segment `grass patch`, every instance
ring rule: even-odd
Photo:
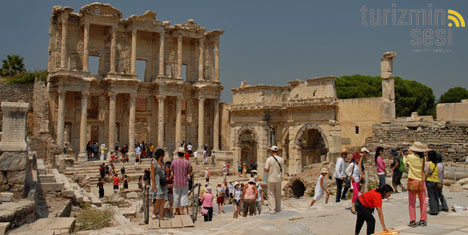
[[[103,210],[99,210],[88,207],[83,209],[82,209],[79,215],[77,216],[76,221],[77,226],[75,228],[75,232],[85,230],[96,230],[104,228],[112,226],[111,225],[111,220],[114,214],[114,212],[109,208],[107,208]]]
[[[10,76],[2,77],[2,81],[4,81],[6,83],[33,83],[35,79],[36,78],[41,81],[46,81],[47,79],[47,71],[45,70],[42,71],[26,72],[19,73],[15,75]]]

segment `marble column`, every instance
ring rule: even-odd
[[[112,26],[111,31],[111,40],[110,57],[110,73],[115,73],[116,71],[116,39],[117,35],[116,34],[117,30],[117,26]]]
[[[129,104],[130,108],[129,113],[129,125],[128,129],[129,133],[128,135],[129,143],[129,150],[128,154],[131,161],[134,161],[136,155],[135,152],[135,121],[136,105],[135,107],[136,94],[134,93],[130,93],[129,96]]]
[[[164,50],[165,38],[165,33],[163,30],[160,34],[160,40],[159,57],[159,73],[158,77],[161,78],[163,78],[165,74],[164,59],[164,54],[165,48]]]
[[[178,79],[182,79],[182,46],[183,48],[182,39],[182,35],[178,35],[178,62],[177,77]]]
[[[214,64],[215,68],[215,81],[219,81],[219,39],[215,40],[215,61],[214,59],[215,66]]]
[[[165,96],[160,95],[160,96],[156,97],[158,98],[158,148],[163,148],[165,147],[164,136],[164,122],[165,124],[164,117],[164,110]]]
[[[67,45],[66,47],[67,41],[68,23],[68,15],[62,15],[62,30],[61,49],[61,55],[60,66],[61,68],[65,68],[67,63]]]
[[[85,22],[84,27],[84,31],[83,50],[83,71],[85,72],[89,72],[89,51],[88,47],[89,41],[89,36],[90,24],[87,22]]]
[[[59,93],[58,98],[59,98],[58,103],[58,114],[57,125],[57,145],[61,148],[63,147],[64,143],[64,125],[65,113],[66,91],[62,90],[59,90],[58,93]]]
[[[199,71],[198,80],[200,81],[204,80],[204,39],[202,38],[200,38],[199,47]]]
[[[115,146],[116,122],[116,97],[117,93],[114,93],[112,92],[108,94],[109,96],[109,152],[115,150]]]
[[[201,152],[203,151],[204,141],[204,111],[205,99],[204,97],[200,97],[199,99],[198,116],[198,148],[199,152]]]
[[[81,109],[80,130],[80,146],[78,158],[79,161],[87,161],[87,156],[86,145],[87,141],[86,139],[87,121],[88,101],[89,92],[84,90],[81,94]]]
[[[219,152],[219,99],[214,99],[214,115],[213,140],[213,150],[217,152],[218,150]]]
[[[131,53],[131,74],[136,74],[136,56],[137,38],[137,31],[138,30],[134,29],[132,31],[132,36]]]
[[[182,97],[180,96],[176,96],[176,117],[175,136],[175,142],[174,146],[179,146],[182,141],[181,138],[181,112],[182,114],[181,109]]]

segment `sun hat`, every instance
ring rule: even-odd
[[[398,154],[397,150],[393,149],[392,149],[390,154],[393,155],[398,155]]]
[[[409,148],[411,151],[418,152],[427,152],[431,150],[427,145],[420,142],[414,142],[412,146]]]
[[[342,148],[340,154],[347,154],[348,152],[346,148]]]
[[[251,177],[248,182],[251,183],[249,182],[255,183],[255,179]]]
[[[234,184],[234,186],[238,185],[239,183],[236,181]]]
[[[361,156],[358,152],[354,152],[353,155],[352,159],[360,158]]]
[[[271,151],[278,152],[278,147],[276,146],[272,146],[271,149]]]
[[[206,191],[211,192],[211,188],[212,187],[208,186],[206,187]]]
[[[370,152],[367,148],[363,147],[362,147],[360,151],[362,154],[362,152],[366,152],[369,153]]]
[[[185,153],[185,149],[183,147],[179,147],[177,152],[180,153]]]
[[[324,167],[324,168],[321,169],[320,173],[328,173],[328,169]]]

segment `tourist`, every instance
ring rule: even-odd
[[[164,207],[168,189],[167,188],[166,178],[164,169],[163,160],[165,153],[163,149],[157,149],[155,155],[155,161],[152,162],[151,167],[151,176],[153,195],[156,200],[154,204],[154,208],[152,218],[156,220],[156,211],[159,211],[159,220],[168,220],[164,216]]]
[[[138,189],[143,190],[143,181],[142,176],[139,176],[138,181],[137,185],[138,183]]]
[[[212,149],[211,154],[212,165],[215,166],[215,151],[213,150]]]
[[[438,174],[439,180],[437,190],[438,188],[438,196],[440,201],[439,204],[439,211],[443,211],[447,212],[449,211],[447,203],[445,198],[443,194],[443,186],[444,172],[445,168],[443,162],[442,163],[443,158],[442,155],[438,154],[437,153],[438,165]]]
[[[128,189],[128,177],[129,176],[125,175],[123,181],[123,187],[124,189]]]
[[[384,150],[383,147],[379,147],[381,146],[377,147],[375,155],[375,162],[377,169],[377,173],[379,181],[379,188],[386,184],[385,179],[386,175],[386,171],[385,164],[383,157]]]
[[[262,210],[262,206],[264,202],[263,195],[262,187],[260,183],[257,183],[257,194],[255,208],[255,214],[258,215],[256,214],[260,215]]]
[[[228,187],[229,195],[228,193],[229,197],[229,204],[232,204],[232,201],[234,193],[234,184],[231,182],[233,181],[229,182]]]
[[[118,173],[115,173],[113,179],[113,185],[114,193],[116,193],[116,192],[119,188],[120,179],[117,174]]]
[[[106,174],[105,169],[105,165],[103,162],[100,166],[99,170],[100,174],[100,178],[104,179],[105,177],[105,172]]]
[[[150,184],[150,177],[151,173],[149,169],[145,169],[144,171],[143,180],[145,182],[145,186]]]
[[[268,203],[270,211],[270,214],[275,214],[281,212],[281,191],[282,189],[281,184],[284,165],[284,161],[278,154],[278,146],[272,146],[271,151],[271,156],[267,158],[264,169],[265,174],[267,178],[268,198]]]
[[[98,186],[97,184],[99,193],[99,198],[103,198],[104,196],[104,179],[102,177],[99,179]]]
[[[142,148],[141,150],[140,146],[137,146],[135,149],[136,158],[140,157],[142,153]]]
[[[230,161],[228,161],[226,165],[227,169],[227,175],[230,175]]]
[[[234,210],[233,214],[233,218],[237,219],[240,212],[239,207],[240,207],[240,203],[242,192],[240,188],[240,186],[238,182],[236,182],[234,183],[233,200]]]
[[[218,212],[220,215],[221,211],[223,213],[225,213],[223,209],[224,205],[224,202],[226,190],[221,184],[218,184],[216,188],[216,200],[218,207]]]
[[[207,157],[207,152],[205,149],[203,152],[203,165],[206,165],[207,163],[208,155]]]
[[[205,170],[205,175],[204,175],[206,183],[207,182],[209,182],[210,174],[208,166]]]
[[[101,144],[100,151],[101,156],[100,154],[100,160],[103,161],[105,160],[105,152],[107,148],[106,148],[105,144]]]
[[[429,202],[429,214],[432,215],[437,215],[439,212],[439,199],[437,189],[438,184],[439,180],[438,173],[439,171],[437,161],[437,155],[435,151],[430,151],[429,150],[428,155],[429,162],[426,175],[426,186],[428,194]]]
[[[355,230],[355,235],[359,234],[365,220],[367,224],[367,234],[374,234],[375,228],[375,219],[373,215],[372,215],[375,208],[377,209],[378,214],[381,225],[384,232],[389,232],[385,225],[384,218],[382,210],[382,200],[390,197],[393,191],[392,187],[387,184],[377,189],[374,189],[361,195],[357,201],[356,199],[355,207],[357,212],[357,216]]]
[[[342,193],[342,189],[344,181],[346,177],[345,171],[346,167],[345,158],[347,158],[347,151],[346,149],[342,149],[342,150],[339,157],[338,158],[337,157],[335,170],[333,175],[336,181],[337,189],[336,198],[336,202],[340,202]]]
[[[193,152],[193,155],[196,165],[198,165],[198,152],[194,151],[196,152]]]
[[[242,163],[240,162],[238,162],[238,176],[241,176],[242,172]]]
[[[149,145],[149,156],[147,157],[152,158],[153,157],[154,147],[154,146],[151,142]]]
[[[126,170],[124,165],[123,164],[120,170],[120,171],[122,175],[122,180],[125,174]]]
[[[424,152],[427,152],[431,150],[426,145],[419,142],[414,142],[412,146],[409,148],[410,152],[404,159],[405,165],[408,165],[408,183],[407,188],[408,192],[409,210],[410,221],[409,225],[410,227],[423,226],[423,227],[427,226],[427,214],[426,203],[425,176],[424,168],[425,162]],[[420,206],[420,220],[417,224],[416,219],[416,197],[418,197]]]
[[[310,204],[310,207],[312,207],[316,201],[317,201],[323,197],[325,194],[326,196],[326,203],[328,202],[329,192],[325,187],[325,177],[328,173],[328,172],[327,168],[322,168],[319,176],[316,183],[314,196]]]
[[[367,156],[369,152],[368,148],[362,147],[360,153],[361,151],[361,165],[360,163],[361,169],[361,175],[362,173],[361,182],[361,193],[364,193],[368,191],[369,177],[369,173],[368,175],[365,169],[365,163],[367,160]]]
[[[105,173],[106,175],[110,175],[109,165],[107,164],[105,164]]]
[[[243,176],[245,179],[247,172],[247,168],[246,163],[243,163],[243,168],[242,166],[243,170],[242,168]]]
[[[116,162],[117,159],[116,158],[115,152],[112,150],[110,154],[110,158],[111,162],[112,163]]]
[[[200,202],[201,200],[202,206],[202,213],[204,216],[204,220],[205,222],[210,221],[212,221],[213,213],[213,200],[214,198],[211,192],[211,187],[209,186],[207,186],[205,190],[205,192],[202,196]]]
[[[191,143],[189,142],[186,148],[187,148],[187,151],[191,156],[193,152],[194,154],[193,150],[193,147]]]
[[[140,156],[142,156],[137,154],[135,158],[135,170],[138,170],[139,169],[139,165],[141,160]]]
[[[401,183],[402,174],[406,172],[406,167],[403,162],[403,157],[399,155],[399,153],[394,149],[391,150],[391,154],[393,157],[393,162],[391,166],[393,171],[392,178],[392,184],[394,189],[394,193],[398,193],[398,188],[396,187],[400,186],[402,189],[402,191],[407,191]]]
[[[227,169],[226,165],[223,165],[222,171],[223,175],[223,179],[226,180],[227,174]]]
[[[353,157],[351,162],[349,166],[347,167],[346,172],[346,173],[350,178],[352,186],[352,190],[353,194],[352,199],[352,204],[351,213],[355,214],[356,213],[355,206],[355,202],[359,195],[360,182],[361,178],[361,172],[359,163],[360,157],[361,157],[359,153],[355,152],[354,154],[353,152]]]
[[[168,206],[168,214],[171,218],[173,215],[173,205],[174,201],[173,190],[173,176],[171,173],[170,166],[171,168],[171,162],[169,161],[168,160],[165,164],[165,171],[167,187],[168,188],[167,199],[169,205]]]
[[[180,215],[184,214],[183,210],[188,204],[188,184],[189,182],[188,175],[192,173],[192,168],[189,161],[184,158],[184,152],[185,152],[184,148],[179,148],[178,153],[178,158],[172,161],[171,166],[171,171],[174,177],[173,191],[174,199],[174,207],[176,210],[176,214],[180,214]]]
[[[253,216],[255,213],[255,208],[257,195],[258,193],[254,178],[250,178],[247,185],[243,188],[241,198],[243,202],[243,217],[247,217],[248,212],[249,216]]]

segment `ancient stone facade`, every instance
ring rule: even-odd
[[[465,99],[458,103],[441,103],[437,105],[437,120],[446,121],[468,121],[468,99]]]
[[[148,11],[141,15],[122,19],[122,13],[108,4],[93,3],[82,7],[78,13],[73,13],[73,8],[54,6],[50,22],[50,32],[48,76],[49,108],[50,112],[49,127],[51,133],[55,133],[58,146],[68,142],[81,158],[86,156],[86,143],[90,140],[94,142],[105,143],[110,150],[128,143],[130,156],[134,155],[134,140],[150,142],[171,152],[184,140],[193,144],[195,148],[201,149],[204,144],[218,151],[220,139],[219,97],[222,88],[219,77],[219,38],[223,31],[219,30],[208,31],[190,19],[186,23],[172,25],[167,21],[161,22],[156,17],[156,13]],[[144,75],[136,73],[136,61],[142,61],[146,63]],[[90,57],[98,60],[96,75],[91,72]]]

